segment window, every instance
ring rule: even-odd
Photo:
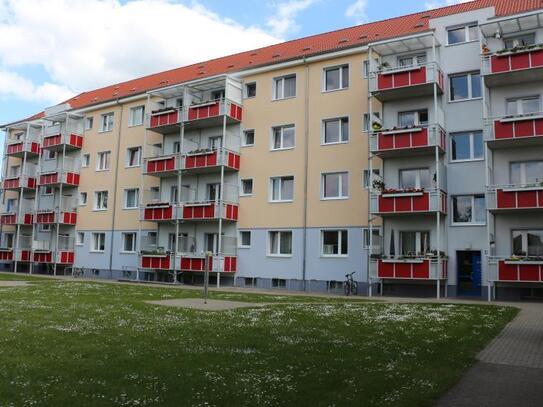
[[[40,224],[38,228],[39,231],[42,232],[50,232],[52,228],[51,229],[52,225],[50,224]]]
[[[292,231],[269,231],[269,255],[274,256],[292,256]]]
[[[409,189],[413,188],[417,189],[428,188],[431,186],[430,177],[430,170],[427,168],[422,168],[418,169],[412,169],[400,170],[400,189]]]
[[[471,24],[459,27],[450,28],[447,30],[448,34],[448,44],[450,45],[468,42],[471,41],[475,41],[479,39],[478,28],[476,23],[471,23]]]
[[[213,150],[217,150],[221,148],[222,146],[222,136],[213,136],[208,139],[208,144],[209,148]]]
[[[77,232],[76,235],[76,245],[82,246],[83,244],[84,246],[85,234],[84,232],[83,232]]]
[[[245,97],[248,98],[252,98],[256,97],[256,84],[257,83],[253,82],[245,85]]]
[[[285,279],[273,278],[272,281],[272,288],[279,289],[285,289],[286,287],[286,281]]]
[[[349,138],[349,119],[346,117],[342,118],[330,119],[323,121],[323,137],[322,144],[334,144],[348,142]]]
[[[514,48],[527,46],[536,44],[535,43],[535,33],[530,33],[532,34],[527,34],[519,36],[512,37],[504,39],[504,44],[506,49],[512,49]]]
[[[42,196],[48,196],[53,195],[53,188],[50,186],[43,186],[41,190],[42,194]]]
[[[423,126],[428,125],[428,109],[422,109],[420,110],[414,111],[398,112],[398,123],[400,127],[404,127]]]
[[[290,75],[288,76],[280,77],[274,79],[274,88],[273,92],[274,100],[278,100],[283,99],[294,97],[296,96],[296,75]]]
[[[370,188],[370,174],[368,169],[365,169],[363,172],[363,187],[367,189],[368,188]],[[379,179],[380,177],[380,169],[372,169],[373,175],[373,179]]]
[[[538,161],[514,162],[510,163],[510,183],[513,185],[524,185],[537,183],[539,184],[543,179],[543,161],[540,160]]]
[[[244,196],[248,196],[252,195],[253,191],[253,179],[242,179],[241,182],[241,194]]]
[[[144,106],[136,106],[138,107],[134,107],[130,108],[129,115],[129,126],[135,126],[142,125],[144,121]]]
[[[278,150],[285,149],[294,148],[295,144],[295,129],[294,125],[286,125],[272,128],[272,150]]]
[[[369,131],[373,122],[381,123],[380,117],[380,113],[378,112],[373,112],[373,119],[371,124],[369,121],[369,115],[368,113],[364,113],[363,118],[363,131]]]
[[[477,131],[475,132],[470,132],[454,133],[450,135],[451,143],[451,161],[461,161],[478,160],[484,158],[484,144],[482,131]]]
[[[378,228],[372,228],[372,244],[374,248],[376,248],[380,249],[382,246],[382,239],[381,230]],[[367,250],[370,246],[370,230],[369,228],[365,228],[364,230],[363,228],[363,248]]]
[[[96,170],[98,171],[102,171],[109,170],[110,168],[110,158],[111,154],[110,150],[105,152],[99,152],[97,156],[97,165]]]
[[[182,108],[184,104],[183,98],[176,98],[175,101],[175,106],[178,108]]]
[[[220,199],[220,191],[221,187],[220,183],[210,183],[208,184],[207,185],[207,197],[209,201],[214,201]]]
[[[398,58],[398,66],[401,67],[407,67],[421,65],[425,64],[427,60],[426,55],[427,54],[417,54],[419,55],[415,55],[403,56]]]
[[[83,154],[82,159],[82,167],[89,167],[90,163],[90,154],[86,153],[88,154]]]
[[[543,230],[529,230],[517,231],[513,230],[512,233],[512,238],[513,254],[519,256],[543,256]]]
[[[253,146],[255,142],[255,131],[253,130],[245,130],[243,133],[243,146]]]
[[[80,192],[79,195],[79,204],[82,205],[86,205],[87,203],[87,192]]]
[[[55,160],[57,157],[57,152],[52,150],[43,150],[43,157],[45,161]]]
[[[453,223],[458,224],[484,224],[486,221],[486,214],[485,199],[484,195],[466,195],[464,196],[455,196],[452,198],[453,204]]]
[[[135,188],[131,188],[133,189],[125,189],[124,194],[124,209],[134,209],[138,207],[139,202],[139,189]]]
[[[219,90],[212,91],[211,94],[211,99],[214,100],[220,100],[225,98],[225,89],[217,89]]]
[[[88,117],[86,118],[85,119],[85,125],[84,129],[87,130],[88,130],[92,129],[93,125],[93,117]]]
[[[97,191],[94,198],[95,204],[94,209],[97,210],[106,210],[108,206],[108,191]]]
[[[510,116],[528,115],[540,112],[540,100],[538,96],[533,97],[515,98],[506,100],[506,114]]]
[[[426,231],[400,231],[400,253],[405,256],[410,255],[422,255],[426,254],[429,250],[430,246],[430,232]]]
[[[136,252],[136,233],[132,232],[128,232],[130,233],[122,233],[122,252],[128,253],[132,253]]]
[[[175,141],[173,144],[173,153],[175,154],[179,154],[181,151],[181,145],[179,141]]]
[[[17,199],[13,198],[9,198],[8,200],[7,198],[6,212],[9,213],[15,212],[17,208]]]
[[[126,166],[129,167],[135,167],[140,166],[141,162],[141,147],[132,147],[127,149],[126,162]]]
[[[343,199],[348,198],[349,194],[348,181],[348,172],[338,172],[336,173],[332,173],[322,174],[322,182],[321,180],[322,193],[321,195],[323,199]]]
[[[346,256],[348,253],[348,230],[325,230],[321,232],[321,256]]]
[[[250,248],[251,246],[251,232],[249,231],[240,231],[239,234],[239,242],[240,240],[239,247],[242,248]]]
[[[100,132],[105,132],[110,131],[113,129],[114,117],[114,113],[108,113],[106,114],[102,114],[100,117]]]
[[[284,177],[275,177],[270,179],[270,190],[271,188],[270,197],[272,202],[288,202],[293,200],[294,176],[286,176]]]
[[[92,242],[91,251],[98,252],[103,252],[105,249],[105,233],[92,233]]]
[[[256,279],[251,277],[245,277],[244,280],[244,287],[250,288],[255,287],[256,287]]]
[[[20,172],[21,168],[20,165],[14,165],[10,167],[10,169],[9,173],[11,178],[15,178],[20,176]]]
[[[349,87],[349,65],[343,65],[343,66],[328,68],[324,69],[324,91],[330,91],[335,90],[344,89]]]
[[[482,97],[481,84],[481,80],[479,72],[473,72],[475,73],[470,73],[455,75],[449,77],[450,83],[450,100],[453,101],[468,100]]]

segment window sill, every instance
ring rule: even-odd
[[[322,258],[348,258],[348,254],[334,254],[330,255],[322,254],[319,256]]]
[[[252,194],[241,194],[238,196],[243,197],[250,197],[254,195]]]
[[[293,257],[292,254],[267,254],[267,257],[274,258],[291,258]]]
[[[351,199],[350,198],[349,196],[345,197],[321,197],[321,201],[339,201]]]
[[[463,102],[478,101],[482,100],[482,97],[478,97],[476,98],[472,98],[457,100],[450,100],[447,102],[452,103],[459,103]]]
[[[110,169],[96,169],[96,172],[105,172],[110,171]]]
[[[256,144],[252,143],[254,144],[245,144],[240,147],[252,147]]]
[[[137,168],[141,167],[141,164],[136,164],[138,165],[127,165],[124,167],[128,169],[131,168]]]
[[[321,146],[330,146],[337,145],[348,144],[349,142],[349,140],[345,140],[347,141],[330,142],[321,142]]]
[[[296,94],[295,96],[286,97],[282,98],[277,98],[279,99],[274,98],[270,101],[275,102],[276,102],[288,100],[294,99],[296,98]]]
[[[273,152],[286,151],[295,149],[295,147],[288,147],[284,148],[275,148],[277,149],[272,148],[271,147],[270,152]]]
[[[92,210],[95,212],[103,212],[107,211],[107,208],[102,209],[98,209],[96,208]]]
[[[323,89],[321,91],[322,94],[333,93],[341,91],[344,91],[349,90],[349,87],[345,87],[343,88],[333,89],[329,90]]]
[[[121,251],[118,253],[123,254],[137,254],[137,252],[135,251]]]
[[[108,129],[110,130],[100,130],[99,129],[98,134],[101,134],[111,132],[114,130],[112,129]]]
[[[104,250],[89,250],[90,253],[103,253],[106,251]]]
[[[454,222],[449,226],[454,227],[468,227],[472,226],[479,227],[486,226],[486,222],[484,223],[454,223]]]
[[[144,125],[142,124],[144,123],[139,123],[137,124],[128,124],[128,128],[136,127]]]
[[[481,40],[477,39],[476,40],[472,40],[455,43],[451,44],[448,43],[444,46],[448,47],[451,47],[463,45],[479,42]]]
[[[140,208],[137,207],[123,207],[123,210],[133,210],[131,211],[136,210]]]
[[[272,200],[268,201],[268,203],[273,203],[271,204],[280,203],[291,203],[295,200]]]
[[[238,246],[238,249],[251,249],[251,246]]]
[[[483,158],[475,158],[477,159],[473,159],[455,160],[450,160],[450,162],[451,164],[460,163],[479,162],[485,161],[485,159]]]

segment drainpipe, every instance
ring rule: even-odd
[[[303,211],[303,240],[302,263],[302,277],[303,291],[306,291],[307,287],[306,275],[307,269],[306,259],[307,255],[307,246],[308,202],[308,167],[309,151],[308,153],[309,145],[309,66],[306,57],[304,56],[303,61],[305,68],[304,101],[304,147],[304,188]]]
[[[124,107],[119,103],[119,99],[116,100],[116,105],[120,107],[119,126],[116,143],[117,145],[115,170],[114,179],[112,210],[112,216],[111,237],[110,242],[109,265],[109,273],[112,278],[112,269],[113,255],[114,239],[115,227],[116,211],[117,193],[118,173],[119,167],[120,145],[123,121],[123,113]]]

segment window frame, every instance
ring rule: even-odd
[[[343,116],[341,117],[326,118],[321,120],[321,146],[334,145],[341,144],[345,144],[349,143],[350,139],[350,120],[349,116]],[[332,122],[339,122],[339,128],[338,132],[339,140],[335,141],[327,142],[326,139],[326,127],[327,123],[331,123]],[[347,132],[346,138],[344,141],[343,126],[343,122],[346,122]]]
[[[295,191],[295,175],[283,175],[281,176],[273,176],[269,178],[269,196],[268,203],[289,203],[294,201]],[[288,199],[282,199],[282,184],[284,181],[284,179],[292,179],[292,198]],[[281,184],[279,188],[280,199],[274,200],[273,198],[274,180],[280,180]]]
[[[351,80],[351,71],[349,62],[344,64],[336,65],[324,67],[322,70],[322,90],[321,88],[322,93],[326,93],[340,91],[349,89]],[[335,70],[339,70],[339,88],[327,89],[327,73]],[[344,78],[345,74],[345,67],[347,70],[347,84],[345,87],[345,82]]]
[[[142,147],[140,146],[135,146],[131,147],[127,147],[126,152],[126,157],[125,168],[136,168],[141,166],[142,158]],[[133,165],[130,164],[131,154],[132,151],[138,151],[138,156],[137,164]]]
[[[484,161],[485,159],[485,145],[483,131],[481,130],[474,130],[470,131],[466,131],[456,132],[449,133],[449,142],[450,154],[449,161],[452,163],[456,163]],[[470,158],[466,159],[453,159],[453,138],[460,135],[469,135],[470,141]],[[482,145],[482,157],[475,157],[475,137],[478,133],[481,137]]]
[[[512,50],[516,47],[522,47],[537,44],[537,36],[535,32],[531,32],[529,33],[524,33],[524,34],[508,36],[503,38],[503,41],[504,49]],[[510,49],[507,45],[507,42],[516,40],[528,38],[529,37],[533,39],[533,43],[532,44],[524,45],[514,45]]]
[[[245,197],[252,196],[254,192],[254,178],[240,178],[240,197]],[[251,183],[251,192],[249,193],[245,193],[244,190],[244,182],[246,181],[250,181]]]
[[[93,127],[94,121],[94,117],[92,116],[88,116],[90,117],[85,117],[84,124],[84,131],[88,131],[92,129]]]
[[[541,113],[542,109],[541,104],[541,99],[540,95],[529,95],[531,96],[526,96],[507,98],[505,100],[505,110],[506,116],[520,117],[523,116],[536,115],[537,113]],[[522,102],[528,100],[537,100],[538,106],[538,111],[531,113],[525,113],[524,111]],[[517,113],[513,114],[509,113],[508,108],[508,104],[511,102],[515,102],[516,104]],[[519,107],[522,108],[523,109],[519,109]],[[519,111],[522,110],[522,112]]]
[[[448,102],[451,103],[465,102],[466,101],[481,100],[483,97],[483,93],[484,91],[482,83],[482,79],[480,71],[468,71],[470,72],[465,72],[450,74],[448,77]],[[463,99],[452,99],[453,94],[452,89],[453,88],[452,83],[453,78],[461,77],[466,75],[468,83],[468,97]],[[481,95],[473,98],[473,78],[472,80],[473,75],[479,75]]]
[[[321,172],[321,200],[325,201],[334,200],[345,200],[350,198],[350,171],[333,171],[331,172]],[[338,196],[329,197],[325,196],[325,178],[329,175],[340,175],[339,179],[338,192]],[[341,175],[345,174],[347,178],[347,193],[345,196],[343,193],[343,184]]]
[[[89,153],[85,153],[83,154],[82,155],[82,164],[81,166],[82,168],[86,168],[90,167],[90,155]]]
[[[509,181],[510,185],[526,185],[535,184],[542,181],[536,181],[528,182],[527,179],[526,169],[526,165],[530,163],[539,163],[543,164],[543,159],[534,159],[536,160],[514,161],[509,161]],[[520,165],[520,183],[517,184],[512,181],[513,176],[512,165],[516,164]],[[543,175],[542,180],[543,182]]]
[[[88,202],[88,193],[85,191],[80,191],[79,194],[79,206],[86,206]],[[84,195],[85,199],[83,200],[82,198]]]
[[[96,167],[96,171],[99,172],[109,171],[111,167],[111,150],[107,150],[109,151],[102,151],[97,153]],[[107,157],[106,158],[104,163],[108,165],[107,166],[106,168],[100,168],[102,163],[103,163],[103,157]]]
[[[345,258],[349,256],[349,233],[348,229],[321,229],[320,238],[320,257],[331,258]],[[325,233],[335,233],[337,238],[338,253],[334,253],[328,254],[324,252],[324,237]],[[346,235],[346,253],[342,253],[343,245],[343,231]]]
[[[399,189],[407,189],[411,188],[420,189],[428,189],[432,188],[432,176],[430,167],[419,167],[415,168],[401,168],[398,170],[399,180]],[[409,171],[416,171],[416,185],[413,187],[408,187],[403,185],[402,174]],[[429,186],[422,186],[422,181],[423,179],[420,172],[425,170],[429,171],[428,172],[429,178]]]
[[[99,191],[95,191],[94,194],[94,203],[93,210],[96,211],[104,211],[108,210],[108,206],[109,192],[108,190],[101,190]],[[105,199],[106,205],[104,206],[100,206],[97,204],[101,201],[103,205],[103,198],[100,199],[99,196],[104,196],[107,198]]]
[[[451,209],[452,213],[451,220],[451,226],[485,226],[488,221],[486,210],[486,198],[484,194],[460,194],[451,196]],[[459,222],[455,220],[455,198],[459,197],[471,197],[471,221],[467,222]],[[476,217],[474,208],[476,207],[475,202],[476,198],[483,198],[485,201],[485,203],[483,211],[485,219],[484,222],[475,221]]]
[[[403,242],[402,236],[405,234],[415,234],[415,251],[414,255],[419,256],[423,256],[430,252],[432,247],[431,240],[432,234],[431,230],[400,230],[399,233],[399,249],[398,251],[400,256],[405,256],[410,254],[408,253],[404,253],[403,246],[402,242]],[[428,234],[427,246],[426,251],[423,251],[423,238],[424,234]]]
[[[479,41],[480,37],[480,32],[477,33],[477,38],[472,39],[470,35],[470,28],[478,28],[478,23],[476,22],[469,23],[452,26],[446,28],[447,38],[447,46],[453,46],[457,45],[470,43],[474,42]],[[455,42],[451,43],[450,40],[449,33],[450,31],[462,29],[464,27],[464,41]]]
[[[91,237],[91,243],[90,252],[98,253],[102,253],[105,252],[106,244],[106,236],[105,232],[92,232]],[[100,248],[103,244],[103,249],[100,249],[99,246]],[[103,242],[101,242],[101,237],[103,238]],[[98,243],[98,247],[97,246]]]
[[[543,229],[528,228],[530,229],[512,229],[510,237],[511,237],[511,247],[510,247],[512,255],[525,257],[540,256],[536,254],[529,254],[528,234],[536,232],[537,233],[543,233]],[[514,244],[514,237],[515,233],[519,233],[521,237],[522,253],[515,253]]]
[[[238,233],[238,248],[243,249],[250,249],[252,245],[252,231],[248,230],[239,230]],[[248,234],[249,236],[249,243],[248,245],[244,245],[243,242],[243,234]]]
[[[278,229],[276,230],[268,230],[267,237],[267,256],[270,257],[288,258],[293,256],[293,239],[294,235],[292,230],[284,229]],[[283,234],[290,234],[291,238],[290,243],[290,253],[281,253],[281,243]],[[278,233],[277,247],[278,251],[277,253],[273,253],[271,249],[271,241],[272,241],[271,237],[272,233]]]
[[[270,151],[282,151],[295,149],[296,145],[296,128],[295,124],[287,124],[285,125],[271,126],[270,149]],[[294,133],[293,140],[293,146],[284,147],[284,130],[287,128],[292,128]],[[277,129],[281,129],[281,147],[275,148],[275,137]]]
[[[242,147],[251,147],[255,145],[255,130],[253,129],[245,129],[244,131],[243,129],[242,140]],[[253,140],[252,144],[247,143],[246,140],[246,136],[248,133],[252,133],[253,135]]]
[[[139,105],[130,108],[129,113],[128,127],[134,127],[143,125],[145,121],[145,105]],[[140,110],[141,108],[141,122],[135,122],[136,112],[136,111]]]
[[[257,85],[256,81],[250,81],[252,82],[245,83],[244,86],[244,98],[247,99],[252,99],[256,97],[257,93]],[[249,95],[249,87],[252,87],[250,86],[254,86],[254,95],[252,96]]]
[[[76,238],[75,245],[78,246],[83,246],[85,243],[85,232],[77,231],[76,234]]]
[[[283,75],[282,76],[274,77],[272,81],[272,87],[273,85],[272,94],[272,101],[286,100],[296,98],[297,94],[297,88],[298,82],[296,73],[293,74]],[[294,91],[294,95],[290,96],[285,96],[285,80],[293,78],[295,82]],[[282,82],[281,89],[281,97],[278,97],[277,90],[277,84],[280,80]]]
[[[369,250],[370,248],[370,238],[369,240],[370,234],[369,235],[370,228],[368,227],[363,227],[362,230],[362,246],[363,250]],[[377,232],[377,236],[381,239],[381,243],[383,243],[382,227],[372,227],[372,232]],[[382,244],[378,247],[382,248]]]
[[[134,210],[139,208],[139,188],[125,188],[123,194],[123,209],[126,210]],[[127,201],[129,192],[135,192],[135,206],[127,206]]]
[[[372,185],[370,185],[370,180],[371,180],[370,176],[370,172],[369,168],[365,168],[367,169],[363,169],[362,176],[362,185],[364,189],[368,189],[372,188]],[[376,175],[379,179],[381,176],[381,168],[372,168],[372,171],[375,179]]]
[[[121,235],[121,248],[120,253],[127,254],[133,254],[137,252],[137,233],[135,232],[122,232]],[[133,236],[132,244],[133,248],[133,250],[126,250],[125,246],[126,244],[126,239],[127,235],[129,235]]]
[[[104,133],[108,132],[113,131],[114,125],[114,112],[107,112],[109,113],[104,113],[100,115],[100,127],[98,132],[100,133]],[[110,116],[112,120],[107,120],[107,122],[103,121]]]

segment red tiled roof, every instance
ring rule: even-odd
[[[154,89],[198,79],[286,61],[363,45],[379,40],[392,38],[429,30],[429,20],[488,7],[495,7],[497,17],[525,12],[543,7],[543,0],[477,0],[469,2],[430,10],[324,33],[219,58],[127,81],[88,92],[84,92],[66,101],[74,108],[80,108],[142,93]]]

